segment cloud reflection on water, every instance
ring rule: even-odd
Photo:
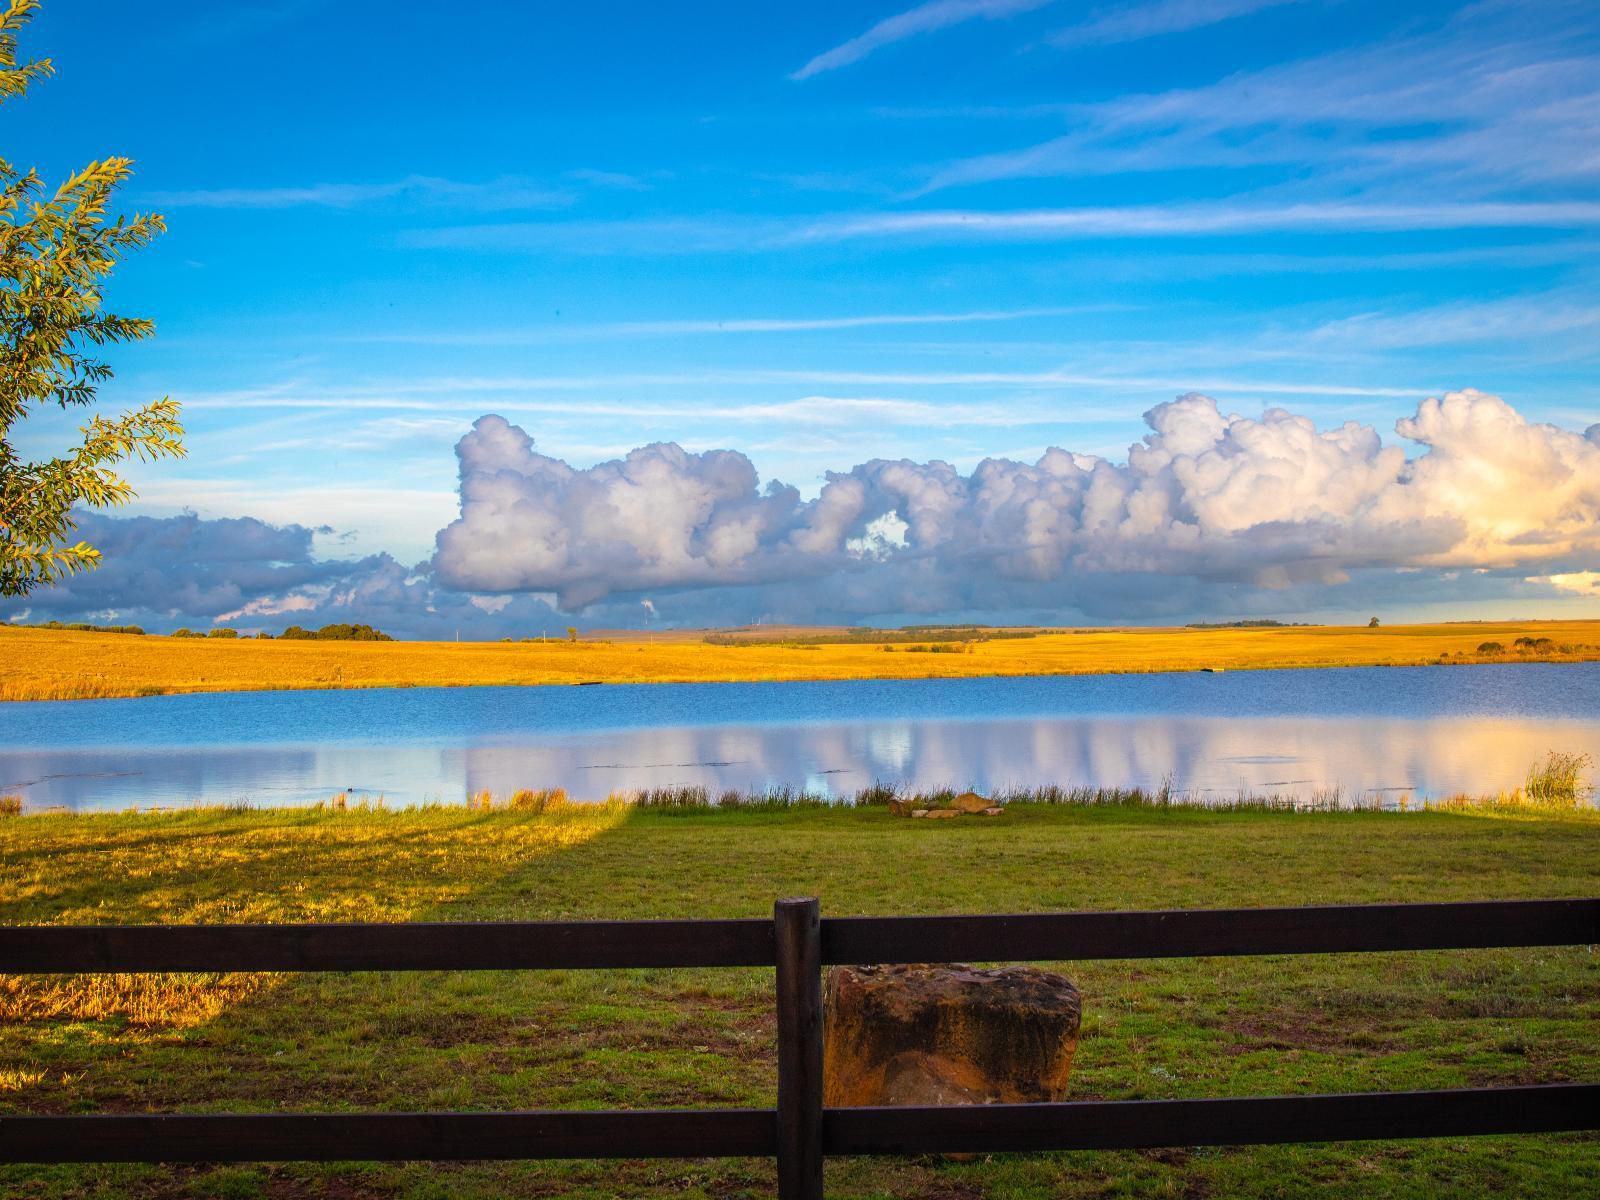
[[[1592,721],[1455,718],[1426,720],[1341,717],[1243,718],[1155,716],[855,720],[850,722],[616,729],[593,733],[523,733],[488,744],[425,743],[218,746],[115,749],[0,750],[0,792],[20,792],[28,808],[116,809],[246,801],[260,805],[309,804],[340,791],[386,799],[390,804],[455,803],[481,789],[503,795],[522,787],[563,787],[575,799],[598,800],[615,791],[674,784],[754,791],[784,785],[844,796],[878,779],[920,788],[1095,785],[1155,787],[1169,779],[1177,790],[1220,801],[1244,791],[1302,797],[1338,788],[1345,800],[1378,794],[1391,800],[1492,792],[1520,785],[1529,765],[1552,748],[1600,755],[1600,725]]]

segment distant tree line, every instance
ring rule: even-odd
[[[758,627],[707,633],[701,638],[705,644],[723,646],[813,646],[843,644],[894,644],[918,642],[966,643],[996,640],[1030,639],[1038,636],[1038,630],[1031,628],[1010,628],[976,625],[910,625],[893,629],[856,627],[836,632],[812,633],[778,633],[763,635]]]
[[[289,627],[279,636],[283,639],[339,640],[348,641],[390,641],[394,640],[391,636],[366,624],[348,624],[341,623],[326,625],[315,631],[308,630],[296,625]]]
[[[123,634],[142,635],[146,632],[142,627],[135,625],[99,625],[84,623],[64,623],[54,620],[32,626],[17,625],[18,628],[29,628]],[[7,622],[0,622],[0,624],[11,624]]]
[[[1185,628],[1206,630],[1212,629],[1290,628],[1306,627],[1307,623],[1291,623],[1273,619],[1251,619],[1226,622],[1195,622],[1186,624]],[[1375,617],[1372,624],[1376,624]]]
[[[1523,636],[1516,639],[1513,645],[1513,651],[1520,653],[1534,653],[1573,652],[1579,648],[1568,645],[1558,646],[1552,638]],[[1506,654],[1506,648],[1502,643],[1495,641],[1489,641],[1479,644],[1476,652],[1481,655]]]
[[[326,625],[316,630],[309,630],[294,624],[287,628],[277,637],[281,640],[393,641],[391,636],[366,624],[350,624],[338,623]],[[223,627],[203,632],[182,628],[174,630],[170,636],[177,638],[240,638],[239,630]],[[260,640],[273,640],[274,635],[263,631],[254,636]]]

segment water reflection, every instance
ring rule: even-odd
[[[111,809],[236,802],[270,805],[312,803],[339,791],[386,799],[392,804],[455,803],[479,789],[503,795],[522,787],[563,787],[576,799],[603,799],[609,792],[673,784],[753,791],[784,785],[844,796],[878,779],[919,787],[970,786],[980,790],[1048,784],[1158,787],[1164,780],[1201,798],[1227,799],[1245,791],[1308,798],[1337,789],[1342,798],[1421,798],[1515,788],[1532,762],[1552,747],[1600,755],[1600,721],[1572,719],[1285,717],[1156,716],[900,719],[612,729],[587,733],[527,731],[482,744],[437,740],[131,748],[0,749],[0,793],[20,792],[27,808]]]

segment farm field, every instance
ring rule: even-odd
[[[1521,661],[1517,653],[1478,655],[1478,646],[1493,642],[1510,649],[1518,637],[1549,639],[1558,649],[1537,655],[1542,660],[1600,659],[1600,620],[1367,627],[1289,627],[1241,629],[1091,629],[948,643],[806,642],[804,630],[787,630],[785,639],[711,645],[701,631],[597,640],[460,643],[296,641],[135,636],[0,626],[0,654],[6,663],[0,700],[51,700],[217,691],[434,686],[913,678],[1428,664],[1442,661]]]
[[[831,915],[1381,902],[1593,895],[1600,820],[1593,810],[1302,813],[1017,805],[999,819],[912,823],[877,809],[670,812],[599,806],[522,811],[199,810],[182,814],[0,817],[0,922],[180,922],[766,916],[776,895],[818,894]],[[389,975],[0,978],[0,1113],[770,1105],[774,1088],[771,972],[756,970]],[[1084,992],[1085,1027],[1073,1074],[1073,1098],[1151,1098],[1600,1080],[1600,960],[1591,946],[1524,950],[1061,964]],[[830,1162],[830,1196],[965,1200],[1108,1196],[1593,1196],[1593,1134],[1263,1148]],[[329,1197],[755,1197],[771,1194],[770,1162],[0,1167],[0,1194],[44,1200]]]

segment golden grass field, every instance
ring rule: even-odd
[[[1600,660],[1600,621],[1532,621],[1381,627],[1296,627],[1241,629],[1105,629],[1046,631],[1034,636],[957,644],[953,653],[916,652],[905,645],[788,643],[706,644],[700,631],[589,640],[504,643],[358,642],[192,639],[0,627],[0,700],[78,699],[186,692],[377,687],[958,677],[978,676],[1427,664],[1450,660],[1484,661],[1475,651],[1485,641],[1511,646],[1517,637],[1547,638],[1567,649],[1545,658]]]

